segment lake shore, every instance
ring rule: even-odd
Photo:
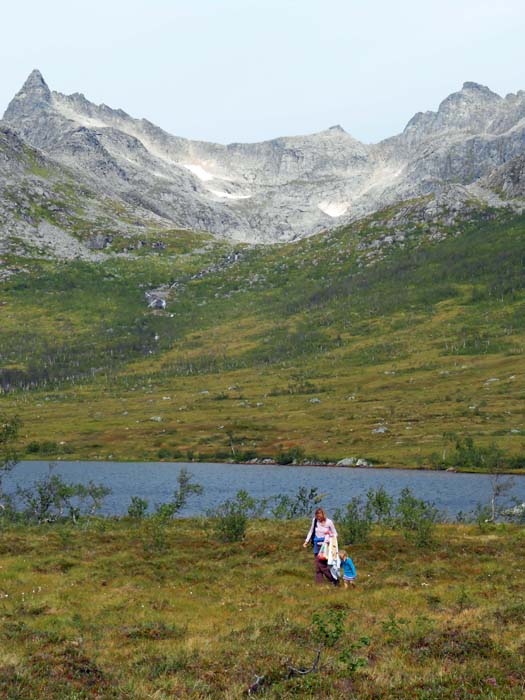
[[[85,458],[68,455],[52,456],[46,459],[25,457],[20,461],[27,462],[78,462],[97,463],[101,461],[124,464],[129,463],[138,463],[147,464],[156,463],[189,466],[193,464],[220,464],[254,466],[277,466],[290,468],[305,467],[328,468],[342,468],[354,470],[370,469],[392,471],[414,471],[444,473],[482,474],[486,475],[492,472],[479,469],[458,467],[443,469],[437,469],[431,466],[409,465],[404,466],[383,464],[370,462],[365,465],[346,465],[335,462],[318,462],[308,461],[301,463],[282,464],[272,460],[263,459],[258,461],[236,461],[220,460],[190,461],[182,459],[167,459],[149,460],[137,458],[113,458],[105,460],[101,458],[89,457]],[[525,475],[525,469],[503,470],[498,471],[499,474],[508,476],[517,475]]]

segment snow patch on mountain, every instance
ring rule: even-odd
[[[204,169],[201,165],[197,164],[192,164],[182,163],[182,166],[194,174],[199,180],[206,182],[215,179],[217,179],[215,175],[208,171]]]
[[[337,218],[346,214],[349,208],[349,204],[346,202],[330,202],[325,200],[317,205],[320,210],[327,215],[332,218]]]
[[[50,91],[40,72],[33,71],[6,111],[4,118],[30,145],[73,169],[102,195],[126,201],[179,227],[209,231],[214,234],[254,242],[273,242],[303,238],[314,234],[332,226],[345,224],[402,201],[440,193],[451,182],[465,187],[477,182],[483,187],[488,174],[525,153],[525,92],[500,97],[482,85],[469,82],[439,105],[437,112],[416,113],[402,133],[376,144],[362,144],[339,127],[304,136],[282,137],[259,143],[223,145],[189,140],[169,134],[145,119],[135,119],[121,110],[89,102],[82,94],[64,95]]]

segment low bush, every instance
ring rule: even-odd
[[[271,509],[272,516],[276,518],[289,520],[308,516],[321,503],[324,498],[324,494],[319,494],[317,488],[312,488],[300,487],[296,495],[293,497],[286,495],[280,495],[274,498],[275,504]]]
[[[284,451],[281,449],[278,453],[275,458],[277,463],[282,465],[297,464],[302,462],[305,458],[305,454],[303,449],[299,447],[292,447]]]
[[[97,484],[91,481],[86,485],[78,483],[65,482],[60,475],[52,473],[54,465],[50,465],[49,474],[38,480],[30,486],[23,488],[18,486],[14,496],[2,496],[2,516],[4,520],[19,521],[39,524],[70,520],[76,523],[82,517],[92,517],[100,511],[105,497],[111,493],[111,489],[103,485]]]
[[[344,509],[337,509],[334,516],[338,524],[338,530],[340,534],[340,541],[346,544],[354,544],[366,542],[372,529],[373,525],[372,515],[369,508],[364,504],[361,497],[353,497]]]
[[[436,523],[440,520],[441,515],[439,511],[432,503],[415,497],[408,487],[402,490],[395,506],[395,526],[401,530],[406,539],[414,542],[417,546],[421,547],[426,546],[432,543],[432,538]]]
[[[129,504],[127,513],[129,517],[137,520],[141,520],[146,516],[148,509],[149,504],[147,500],[141,498],[136,496],[132,496],[130,506]]]
[[[239,490],[234,499],[229,499],[213,510],[207,513],[212,520],[214,534],[220,541],[227,542],[235,542],[242,541],[245,537],[248,522],[249,518],[260,514],[262,507],[261,502],[253,498],[245,490]]]

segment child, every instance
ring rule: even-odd
[[[355,567],[352,559],[348,556],[347,552],[343,550],[339,550],[339,556],[342,564],[341,568],[342,568],[344,588],[347,589],[349,582],[353,588],[355,585],[355,580],[357,575]]]

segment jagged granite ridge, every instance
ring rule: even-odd
[[[360,143],[337,125],[314,135],[279,138],[259,143],[221,145],[175,137],[146,120],[132,118],[123,111],[92,103],[81,94],[65,95],[50,90],[40,72],[34,70],[9,105],[3,117],[29,144],[71,169],[101,195],[118,198],[173,225],[252,242],[275,242],[297,239],[353,221],[397,202],[441,192],[453,183],[473,188],[477,199],[489,201],[490,173],[525,153],[525,91],[501,97],[484,86],[470,82],[444,100],[436,112],[416,113],[401,134],[372,145]]]

